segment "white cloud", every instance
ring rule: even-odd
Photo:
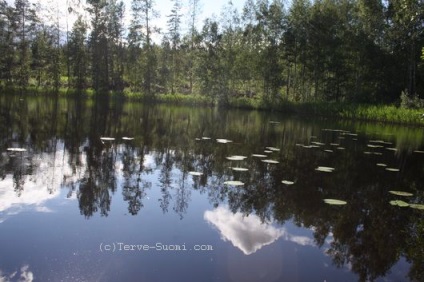
[[[34,276],[33,272],[29,270],[29,265],[25,265],[20,268],[20,272],[16,271],[9,275],[4,275],[4,274],[0,269],[0,282],[8,282],[15,281],[26,282],[30,282],[34,281]],[[19,274],[19,278],[18,276]]]
[[[53,190],[51,194],[44,185],[37,185],[37,183],[29,180],[27,176],[23,176],[25,181],[22,192],[20,196],[14,191],[13,186],[13,179],[12,175],[8,175],[4,180],[0,182],[0,212],[7,211],[7,215],[13,215],[19,212],[23,206],[30,205],[40,206],[46,201],[54,198],[58,196],[61,190],[57,189]]]
[[[225,241],[229,241],[236,247],[242,251],[246,256],[254,253],[263,247],[271,244],[281,237],[288,241],[304,246],[315,246],[313,239],[306,236],[300,236],[289,234],[285,228],[277,228],[268,223],[262,223],[259,217],[252,214],[247,217],[239,212],[233,213],[226,207],[219,207],[211,211],[205,211],[204,215],[204,219],[218,229],[221,234],[221,238]]]
[[[227,208],[223,207],[219,207],[212,211],[205,211],[203,218],[216,227],[220,232],[223,240],[229,240],[233,245],[241,250],[246,256],[256,252],[264,246],[271,244],[284,234],[284,229],[278,229],[266,223],[262,223],[258,216],[252,215],[246,217],[242,214],[238,212],[234,214]]]
[[[67,159],[67,154],[61,149],[56,154],[46,153],[38,155],[34,155],[32,159],[32,165],[36,168],[31,175],[23,175],[20,180],[21,186],[21,190],[19,194],[14,189],[16,180],[14,180],[12,174],[8,174],[5,178],[0,181],[0,213],[4,214],[0,218],[0,223],[4,221],[7,217],[18,214],[22,211],[29,207],[33,208],[38,212],[53,212],[44,205],[49,200],[59,197],[65,175],[69,182],[71,180],[76,181],[79,176],[73,175],[72,169],[67,162],[64,162],[63,159]]]

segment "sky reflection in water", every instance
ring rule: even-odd
[[[407,200],[416,203],[423,202],[422,154],[414,152],[423,148],[423,136],[410,129],[373,128],[368,125],[346,124],[332,124],[338,131],[329,130],[329,122],[318,123],[244,111],[216,112],[212,109],[196,109],[126,105],[104,113],[68,100],[36,112],[30,111],[19,120],[8,117],[13,123],[1,133],[3,151],[0,161],[0,254],[0,281],[188,281],[355,281],[363,279],[374,279],[383,281],[408,281],[408,276],[421,277],[420,264],[422,243],[419,239],[424,223],[422,211],[389,206],[389,201],[395,198],[388,190],[407,190],[415,195]],[[280,149],[266,154],[278,164],[268,164],[250,155],[264,152],[267,146]],[[329,206],[322,201],[326,198],[344,199],[349,203],[345,206]],[[153,247],[147,251],[123,250],[124,246],[140,245]],[[10,145],[26,147],[27,152],[15,153],[5,152]],[[3,112],[12,116],[15,104],[3,101]],[[230,180],[239,180],[246,184],[240,187],[223,184]],[[391,172],[377,165],[382,163],[398,168],[399,172]],[[237,163],[226,158],[232,155],[248,156]],[[335,167],[331,173],[316,171],[318,166]],[[37,109],[40,101],[27,101],[27,109]],[[165,251],[157,246],[169,248],[183,247],[185,251]],[[55,127],[48,124],[53,112],[57,114]],[[223,145],[215,141],[221,137],[234,141]],[[383,139],[388,142],[381,147],[371,140]],[[103,249],[107,245],[120,247],[114,252]],[[247,167],[248,171],[233,171],[234,166]],[[116,140],[102,141],[102,136],[113,136]],[[213,248],[208,251],[195,251],[200,246]],[[294,185],[284,185],[282,180],[294,180]],[[200,171],[203,175],[189,175],[189,171]],[[121,139],[129,135],[135,140]],[[269,123],[278,118],[280,123]]]

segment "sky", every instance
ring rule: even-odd
[[[71,30],[73,22],[77,19],[77,14],[68,14],[68,3],[85,3],[87,0],[28,0],[32,3],[38,3],[41,7],[45,7],[41,10],[40,14],[47,13],[46,11],[49,7],[54,10],[59,10],[60,17],[60,26],[62,30]],[[200,8],[200,14],[197,21],[197,28],[200,30],[205,19],[211,17],[216,17],[219,23],[219,20],[223,7],[228,5],[230,0],[199,0]],[[154,26],[161,30],[161,34],[153,34],[153,40],[158,43],[167,29],[167,17],[171,12],[173,4],[172,0],[154,0],[154,9],[159,12],[159,17],[152,22]],[[127,28],[131,20],[131,4],[132,0],[123,0],[125,7],[125,12],[124,23]],[[231,0],[233,6],[241,13],[244,5],[247,0]],[[188,17],[183,15],[181,26],[181,30],[184,35],[188,28]],[[182,0],[182,4],[183,6],[181,12],[184,14],[188,12],[188,6],[189,0]],[[15,0],[5,0],[10,5],[14,5]],[[284,1],[288,6],[291,1]],[[82,12],[85,10],[81,7],[79,10]],[[88,16],[85,20],[89,21]]]
[[[204,19],[213,15],[219,16],[223,7],[227,4],[229,0],[200,0],[200,12],[201,12],[198,23],[199,27],[203,23]],[[154,21],[159,28],[164,29],[166,28],[167,15],[169,15],[173,4],[172,0],[154,0],[155,4],[155,8],[159,13],[160,17]],[[67,2],[80,2],[84,3],[86,0],[29,0],[32,4],[37,2],[44,6],[50,6],[57,7],[65,14],[67,10]],[[131,0],[123,0],[125,7],[126,15],[124,19],[125,23],[129,23],[131,19]],[[233,5],[240,11],[244,5],[245,0],[232,0]],[[182,0],[183,5],[182,12],[187,11],[188,1],[190,0]],[[62,17],[62,19],[68,18],[68,22],[73,20],[72,16],[67,15]],[[13,6],[14,0],[6,0],[9,4]],[[184,28],[187,24],[183,19],[182,27]]]

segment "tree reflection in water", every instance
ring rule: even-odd
[[[107,217],[113,206],[113,198],[121,195],[128,204],[128,214],[136,215],[143,211],[143,202],[153,189],[159,189],[161,195],[157,205],[165,213],[170,211],[169,206],[182,220],[189,207],[193,192],[197,191],[206,197],[215,209],[225,205],[233,215],[253,215],[261,222],[273,221],[282,225],[289,220],[300,226],[314,230],[314,243],[321,248],[327,240],[331,241],[327,253],[339,267],[349,264],[362,281],[375,279],[388,273],[393,265],[403,257],[411,263],[410,280],[424,280],[424,211],[388,205],[395,198],[388,190],[406,190],[414,194],[407,201],[413,203],[424,203],[422,162],[424,155],[413,152],[423,148],[423,131],[411,128],[394,128],[363,124],[333,123],[333,127],[346,129],[350,131],[323,130],[331,125],[326,121],[306,121],[284,118],[277,124],[268,122],[277,118],[265,113],[209,109],[191,109],[163,106],[111,103],[92,105],[86,100],[59,100],[44,107],[43,101],[36,99],[25,100],[26,111],[16,111],[22,104],[10,101],[11,97],[2,97],[2,114],[0,124],[10,122],[10,129],[0,132],[3,153],[12,141],[29,147],[24,157],[1,155],[0,172],[2,176],[13,175],[14,188],[18,196],[23,191],[28,176],[40,173],[33,156],[47,151],[53,159],[60,155],[72,169],[69,174],[63,174],[62,188],[69,189],[69,197],[76,193],[81,214],[88,219],[97,213]],[[269,158],[279,160],[278,164],[267,164],[250,155],[263,152],[269,145],[280,149],[269,154]],[[249,157],[239,165],[248,168],[248,172],[238,172],[229,168],[235,165],[225,158],[231,155],[241,155]],[[348,205],[335,207],[323,203],[324,198],[344,199]],[[223,184],[228,180],[239,180],[245,183],[241,188]],[[335,167],[332,173],[315,171],[318,166]],[[377,163],[400,169],[397,173],[387,171]],[[224,137],[234,142],[226,144],[218,144],[215,139]],[[370,146],[370,140],[383,139],[382,146]],[[114,141],[101,143],[101,136],[115,137]],[[295,180],[293,185],[285,185],[280,182],[286,179]],[[201,176],[190,176],[189,171],[203,172]],[[64,153],[58,154],[58,144],[63,144]],[[132,136],[134,140],[122,140],[123,136]],[[50,120],[55,120],[55,125],[51,127]],[[15,112],[22,114],[18,120]]]

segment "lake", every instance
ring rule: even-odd
[[[276,113],[208,108],[195,108],[112,102],[108,104],[87,100],[17,97],[1,95],[0,100],[0,281],[368,281],[422,281],[424,275],[424,129],[419,128],[314,118],[303,118]]]

